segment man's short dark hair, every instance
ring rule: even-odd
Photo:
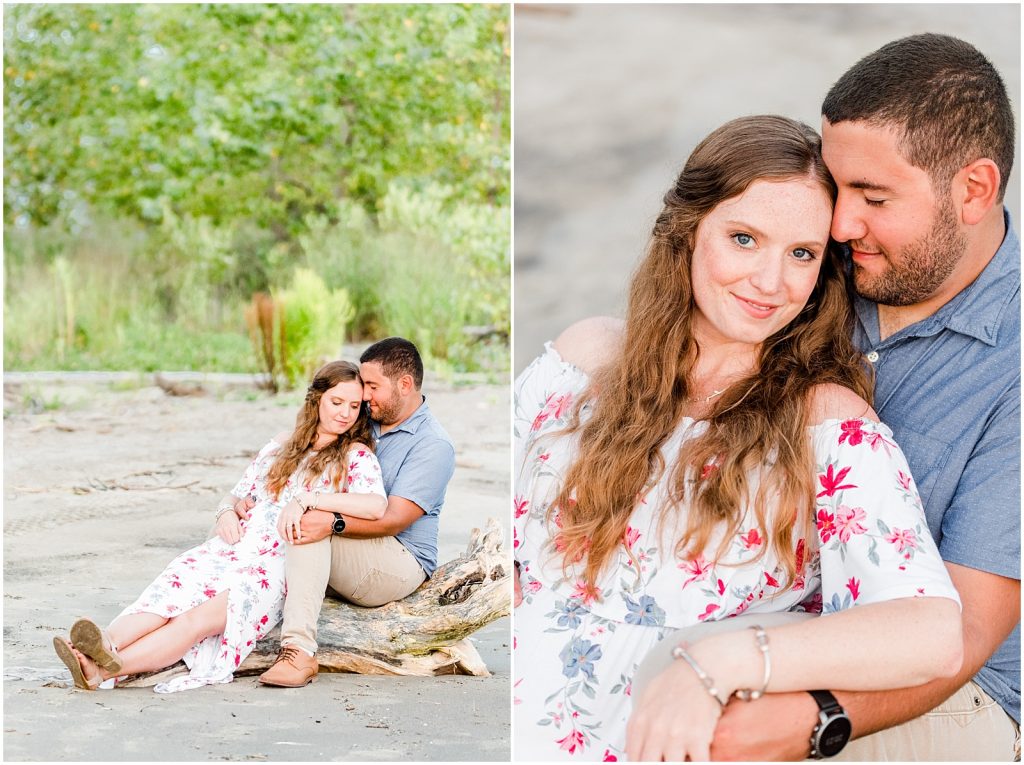
[[[380,364],[384,374],[391,380],[396,380],[404,374],[411,374],[416,390],[421,389],[423,380],[424,370],[423,363],[417,348],[412,342],[400,337],[390,337],[375,343],[365,350],[360,357],[360,363],[375,362]]]
[[[845,121],[863,121],[873,125],[896,128],[901,137],[898,146],[905,160],[929,173],[935,190],[945,189],[959,170],[979,158],[992,159],[1001,174],[999,198],[1003,198],[1013,164],[1014,140],[1014,119],[1005,85],[992,64],[971,44],[950,36],[929,33],[911,36],[891,42],[860,60],[833,85],[822,104],[822,115],[832,124]]]

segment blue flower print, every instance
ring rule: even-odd
[[[581,612],[585,614],[586,610],[579,600],[569,599],[562,603],[556,603],[556,609],[561,611],[557,621],[558,626],[573,629],[581,625]]]
[[[629,613],[625,617],[626,622],[633,625],[652,626],[659,626],[665,623],[666,612],[656,604],[654,597],[643,595],[638,602],[627,595],[623,595]]]
[[[570,679],[575,678],[581,671],[590,680],[594,680],[594,663],[602,657],[602,651],[599,645],[594,644],[590,641],[579,638],[575,638],[564,647],[559,656],[563,663],[563,674]]]

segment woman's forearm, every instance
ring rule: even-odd
[[[348,516],[370,520],[379,520],[385,513],[387,506],[387,500],[384,496],[374,493],[322,493],[314,496],[312,492],[299,492],[296,497],[305,508],[315,502],[316,509],[342,513]]]
[[[882,690],[919,685],[940,677],[952,676],[959,670],[963,655],[961,623],[958,607],[953,600],[937,597],[900,599],[856,607],[795,624],[767,629],[772,670],[767,691],[782,692],[824,688],[836,690]],[[740,630],[707,638],[693,645],[689,652],[714,680],[724,697],[741,688],[761,689],[764,673],[764,663],[751,630]]]

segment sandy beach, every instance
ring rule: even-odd
[[[254,452],[275,433],[293,425],[299,393],[271,395],[250,388],[208,383],[202,395],[169,396],[146,376],[113,383],[68,376],[63,383],[5,380],[4,465],[4,761],[198,760],[375,761],[504,761],[509,759],[509,618],[492,623],[472,637],[492,677],[403,678],[322,673],[317,682],[301,690],[259,687],[254,676],[166,697],[141,688],[89,693],[70,689],[70,675],[53,653],[50,641],[82,615],[107,623],[148,584],[177,553],[205,538],[218,499],[232,486]],[[508,541],[509,397],[508,385],[438,380],[429,374],[424,387],[430,406],[457,444],[457,465],[440,521],[439,560],[454,558],[465,548],[472,528],[499,518]]]

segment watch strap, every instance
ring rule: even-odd
[[[833,694],[827,690],[809,690],[808,692],[818,705],[820,710],[828,715],[845,712]]]

